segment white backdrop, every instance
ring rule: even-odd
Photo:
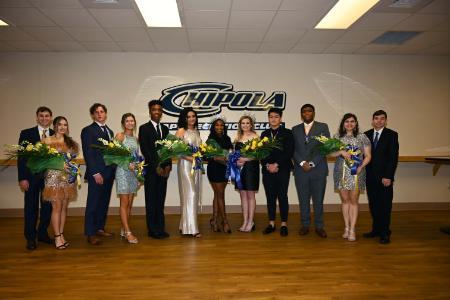
[[[126,112],[135,113],[139,125],[148,121],[147,101],[151,99],[159,98],[163,89],[177,85],[192,82],[222,82],[234,85],[234,90],[264,91],[268,96],[274,91],[285,91],[287,95],[286,108],[283,118],[288,128],[300,123],[299,109],[302,104],[309,102],[316,106],[316,119],[329,123],[330,131],[336,132],[341,116],[346,112],[354,112],[359,118],[362,130],[370,128],[371,113],[379,108],[388,111],[389,126],[398,131],[400,138],[400,154],[404,156],[425,155],[448,155],[450,142],[449,57],[407,56],[273,54],[204,54],[104,53],[0,53],[0,105],[1,113],[2,143],[16,143],[20,130],[35,125],[35,109],[41,105],[49,106],[55,115],[65,115],[69,121],[71,134],[78,142],[81,129],[91,122],[88,110],[93,102],[103,102],[108,108],[108,124],[116,133],[120,128],[120,116]],[[402,163],[399,168],[395,202],[445,202],[450,198],[449,186],[450,174],[448,167],[443,167],[436,177],[431,176],[430,165],[419,163]],[[0,173],[0,208],[22,208],[22,197],[17,187],[17,175],[14,167]],[[176,174],[171,174],[167,206],[179,205]],[[332,191],[332,179],[330,175],[325,203],[339,203],[338,196]],[[227,204],[239,204],[239,196],[229,187],[227,191]],[[204,186],[204,204],[211,204],[212,195],[205,175]],[[86,187],[83,185],[77,202],[71,207],[85,207]],[[223,110],[229,121],[236,121],[243,112]],[[298,202],[292,179],[289,193],[291,205]],[[262,186],[257,197],[258,204],[266,203]],[[143,206],[143,188],[137,196],[136,206]],[[266,121],[266,112],[255,112],[258,121]],[[163,121],[177,121],[172,117],[166,116]],[[118,202],[112,199],[112,205],[117,206]],[[234,137],[235,132],[231,131],[230,136]]]

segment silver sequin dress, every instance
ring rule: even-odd
[[[124,169],[119,166],[116,169],[115,179],[116,177],[116,194],[133,194],[137,192],[138,186],[138,181],[135,175],[134,171],[128,169]],[[133,152],[138,151],[138,143],[136,137],[125,136],[123,141],[123,145],[127,147]]]
[[[202,174],[201,170],[195,170],[192,175],[191,172],[193,163],[185,159],[180,158],[178,161],[177,168],[178,182],[180,199],[181,217],[179,228],[182,234],[195,234],[199,233],[197,215],[198,206],[201,201]],[[183,138],[184,142],[197,146],[201,145],[201,139],[198,130],[190,130],[186,130]]]
[[[365,180],[366,176],[364,168],[360,174],[356,175],[351,175],[351,169],[346,165],[345,160],[342,156],[338,156],[336,160],[334,167],[333,177],[334,179],[334,186],[335,190],[365,190]],[[352,136],[348,136],[340,137],[337,134],[333,137],[339,139],[347,145],[351,145],[356,146],[360,149],[361,153],[358,157],[363,161],[364,148],[371,145],[370,141],[365,134],[361,133],[356,137]]]

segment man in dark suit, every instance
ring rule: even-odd
[[[296,188],[300,204],[301,218],[301,228],[299,232],[300,235],[305,235],[309,233],[310,219],[310,204],[311,198],[313,203],[315,228],[316,234],[323,238],[328,237],[324,229],[323,214],[323,201],[325,192],[328,173],[328,164],[325,156],[319,153],[317,147],[319,143],[314,137],[322,135],[328,137],[330,136],[328,125],[314,120],[315,116],[315,107],[310,104],[306,104],[301,107],[301,117],[304,122],[292,128],[294,139],[294,173]]]
[[[287,224],[289,207],[288,198],[288,191],[291,169],[292,171],[292,156],[294,148],[293,136],[291,130],[285,128],[281,126],[282,120],[282,110],[278,108],[271,108],[268,112],[268,117],[270,128],[266,130],[261,134],[261,138],[267,137],[267,138],[279,140],[281,144],[281,149],[274,149],[269,156],[261,161],[262,166],[263,182],[267,201],[267,205],[269,220],[269,224],[262,234],[269,234],[275,231],[276,203],[278,199],[281,220],[280,233],[281,236],[288,236],[288,231]]]
[[[112,237],[113,234],[105,231],[105,226],[110,200],[111,192],[115,175],[115,166],[106,166],[101,151],[90,146],[94,144],[101,144],[98,140],[100,138],[107,140],[111,140],[114,136],[113,131],[105,124],[107,117],[107,109],[105,105],[98,103],[94,103],[90,108],[90,114],[94,122],[82,129],[81,136],[83,154],[86,165],[85,179],[88,181],[88,191],[85,215],[85,234],[90,245],[99,245],[102,241],[97,237]]]
[[[52,244],[54,240],[49,238],[47,230],[50,222],[52,207],[50,202],[42,200],[41,193],[44,186],[44,178],[42,173],[38,174],[32,174],[26,166],[27,161],[23,158],[19,158],[17,162],[19,186],[24,193],[24,234],[27,241],[26,248],[32,250],[36,250],[36,239],[41,242]],[[37,109],[36,114],[37,126],[27,129],[21,131],[19,139],[19,144],[26,141],[34,144],[49,136],[54,134],[53,130],[49,128],[52,121],[52,111],[47,107],[42,106]],[[40,221],[37,231],[36,228],[39,214],[40,216]],[[39,203],[41,203],[41,208],[39,213]]]
[[[145,158],[146,167],[145,184],[144,182],[145,194],[145,202],[147,227],[149,236],[156,239],[163,239],[170,236],[165,230],[165,222],[164,209],[167,186],[167,180],[173,164],[170,160],[158,166],[157,146],[155,142],[162,139],[165,139],[169,132],[168,127],[160,123],[162,116],[162,102],[158,100],[151,100],[148,104],[149,112],[151,120],[147,123],[140,126],[139,131],[139,141],[141,151]]]
[[[397,167],[399,151],[398,134],[394,131],[385,127],[386,126],[387,116],[386,112],[382,110],[377,110],[373,115],[372,125],[373,129],[365,132],[366,136],[372,141],[372,145],[371,152],[372,158],[370,162],[366,167],[366,179],[367,193],[371,215],[373,220],[372,225],[372,230],[362,236],[368,238],[379,237],[381,245],[390,243],[390,224],[393,194],[393,185],[395,173]]]

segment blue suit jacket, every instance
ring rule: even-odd
[[[82,129],[81,136],[83,155],[86,165],[85,179],[98,173],[102,174],[104,177],[106,172],[109,172],[110,167],[105,165],[102,153],[99,149],[93,148],[92,149],[91,145],[96,144],[100,145],[101,144],[97,139],[101,138],[109,140],[108,136],[95,121],[89,125]],[[111,137],[114,137],[113,131],[107,127],[106,128],[110,133]]]
[[[41,139],[39,132],[38,126],[22,130],[20,134],[19,140],[19,144],[23,142],[23,141],[27,141],[34,144],[40,141]],[[27,160],[23,158],[19,158],[17,162],[18,174],[18,179],[19,181],[24,180],[29,180],[34,176],[26,166],[26,164]],[[54,132],[51,128],[49,131],[51,136],[52,134],[53,136]]]

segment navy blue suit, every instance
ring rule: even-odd
[[[100,150],[91,147],[92,144],[99,144],[98,138],[102,138],[106,140],[110,140],[108,134],[95,122],[90,125],[82,129],[81,136],[83,154],[86,165],[85,179],[88,181],[88,191],[85,215],[85,235],[90,236],[95,235],[98,230],[104,230],[109,206],[111,193],[114,180],[115,170],[115,166],[106,166],[102,154]],[[92,175],[101,174],[103,178],[103,185],[98,185]],[[112,130],[106,127],[112,137],[114,136]]]
[[[42,173],[36,174],[32,174],[26,166],[26,159],[22,158],[19,158],[17,163],[18,171],[18,181],[27,180],[29,183],[29,189],[24,194],[24,234],[26,239],[30,241],[36,241],[36,234],[40,238],[48,236],[47,229],[50,223],[52,207],[50,202],[43,201],[41,197],[41,193],[44,186],[44,178]],[[38,127],[36,126],[31,128],[22,130],[19,139],[19,144],[24,141],[27,141],[34,144],[41,140]],[[36,229],[37,221],[40,214],[40,221],[37,231]],[[50,135],[54,135],[54,131],[50,129]],[[41,203],[41,208],[39,213],[39,203]]]

